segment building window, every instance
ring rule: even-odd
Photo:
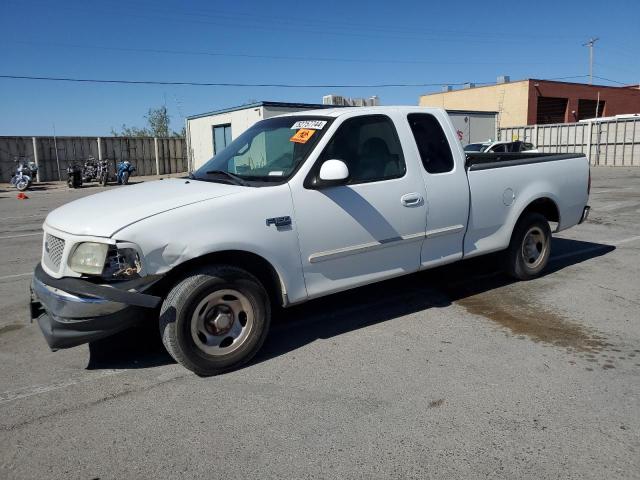
[[[602,117],[603,115],[605,103],[603,100],[597,101],[598,100],[582,99],[578,99],[578,105],[577,120],[588,119],[598,117]],[[596,116],[596,107],[598,111]]]
[[[568,100],[567,98],[550,97],[541,97],[543,96],[537,98],[537,119],[536,123],[541,124],[565,123]]]
[[[212,127],[213,131],[213,151],[214,155],[215,155],[222,151],[227,145],[231,143],[231,127],[230,123],[225,125],[216,125]]]

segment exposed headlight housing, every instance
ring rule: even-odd
[[[140,258],[136,249],[132,248],[119,248],[116,246],[110,246],[107,256],[102,276],[106,280],[123,280],[139,278],[142,268]]]
[[[69,260],[68,264],[71,269],[76,272],[91,275],[100,275],[104,268],[108,250],[110,245],[94,242],[83,242],[77,246]]]

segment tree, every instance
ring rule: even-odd
[[[164,105],[157,108],[150,108],[145,116],[148,126],[143,128],[133,127],[129,127],[124,123],[120,132],[112,128],[110,133],[114,136],[137,137],[149,136],[164,137],[184,137],[186,132],[184,126],[181,132],[172,131],[170,128],[170,117],[167,109]]]
[[[169,130],[170,118],[166,106],[162,106],[154,109],[153,108],[149,109],[148,113],[145,117],[154,136],[161,137],[168,137],[170,134]]]

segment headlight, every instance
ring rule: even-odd
[[[105,280],[124,280],[138,278],[142,269],[140,259],[136,249],[127,247],[119,248],[115,245],[92,242],[83,242],[76,247],[68,263],[70,268],[76,272],[89,275],[101,276]]]
[[[90,242],[83,242],[76,247],[68,263],[70,268],[77,273],[82,273],[92,275],[100,275],[104,268],[109,245],[100,243]]]

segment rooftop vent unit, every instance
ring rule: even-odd
[[[449,92],[453,90],[453,87],[450,85],[443,85],[442,88],[442,92]]]
[[[497,77],[497,83],[500,84],[509,83],[510,81],[510,76],[506,75],[502,75]]]
[[[379,105],[379,96],[372,96],[368,98],[351,98],[333,94],[331,95],[326,95],[322,97],[322,103],[325,105],[350,106],[375,106]]]
[[[475,83],[474,83],[469,82],[464,84],[464,88],[467,89],[475,88]]]

